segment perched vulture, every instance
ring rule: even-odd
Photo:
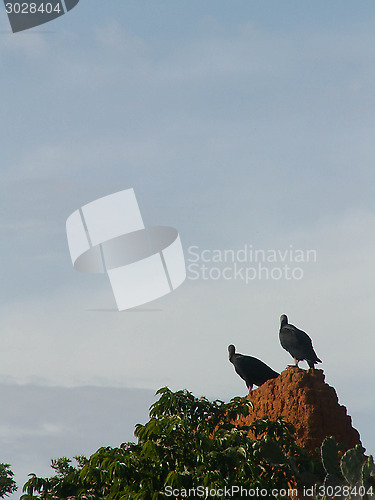
[[[284,313],[280,318],[280,326],[279,337],[281,346],[291,354],[295,361],[295,366],[298,366],[299,361],[306,360],[310,368],[313,368],[316,363],[322,362],[317,356],[312,345],[311,339],[304,331],[300,330],[293,325],[289,324],[287,316]]]
[[[269,379],[276,378],[279,374],[259,359],[249,356],[240,354],[235,352],[235,345],[229,345],[228,348],[229,356],[229,360],[234,366],[236,372],[245,382],[249,390],[252,390],[253,384],[260,386]]]

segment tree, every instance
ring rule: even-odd
[[[311,467],[311,459],[296,445],[293,437],[294,427],[280,418],[272,422],[266,418],[255,422],[250,426],[239,426],[239,418],[249,413],[252,404],[245,398],[234,398],[228,404],[218,400],[211,402],[203,397],[198,399],[187,391],[172,392],[167,387],[157,391],[161,398],[150,407],[150,420],[144,425],[138,424],[134,430],[139,443],[124,443],[119,448],[102,447],[88,459],[84,457],[76,457],[77,465],[73,467],[71,459],[64,458],[51,462],[56,474],[50,478],[40,478],[33,474],[24,487],[22,500],[43,499],[118,500],[122,499],[153,500],[184,497],[184,492],[203,492],[202,498],[209,498],[209,491],[222,492],[216,498],[228,498],[227,490],[236,487],[267,491],[267,496],[271,496],[271,490],[284,490],[297,485],[300,470]],[[276,492],[271,498],[280,498],[285,495]],[[248,434],[251,429],[257,439],[251,439]]]
[[[10,469],[10,465],[6,464],[0,463],[0,498],[7,496],[17,490],[16,482],[13,480],[14,473]]]

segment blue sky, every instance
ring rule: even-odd
[[[227,360],[227,344],[234,343],[240,352],[261,358],[279,372],[291,361],[278,342],[279,315],[283,313],[311,335],[328,383],[334,386],[360,432],[365,446],[373,452],[375,444],[370,424],[375,410],[373,391],[374,215],[374,3],[369,1],[285,1],[121,1],[82,0],[71,12],[44,26],[12,35],[4,10],[0,11],[1,132],[1,234],[2,281],[0,376],[8,385],[31,384],[37,387],[99,387],[155,390],[164,385],[224,399],[245,393],[245,387]],[[149,311],[114,313],[94,310],[114,307],[110,287],[106,277],[80,274],[72,269],[65,234],[65,220],[75,209],[102,196],[130,187],[134,188],[146,225],[171,225],[179,230],[185,251],[193,244],[202,249],[241,249],[245,244],[264,249],[316,249],[317,261],[303,266],[303,280],[255,280],[247,285],[241,281],[188,280],[175,292],[151,304]],[[14,463],[17,456],[0,459]]]

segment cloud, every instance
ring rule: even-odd
[[[373,175],[372,100],[374,72],[371,65],[374,36],[365,19],[350,28],[335,18],[335,29],[308,21],[296,27],[283,11],[285,24],[243,19],[223,19],[223,13],[209,20],[194,8],[194,17],[166,32],[150,17],[151,32],[144,28],[145,15],[142,11],[142,24],[98,18],[75,31],[69,27],[52,34],[4,36],[0,60],[5,68],[0,109],[8,137],[2,148],[2,234],[3,248],[0,375],[14,384],[120,387],[154,390],[167,384],[173,389],[187,388],[197,395],[228,398],[247,391],[227,359],[227,344],[234,343],[240,352],[259,357],[280,372],[291,360],[278,344],[278,315],[287,312],[291,321],[311,335],[327,376],[359,426],[366,447],[375,447],[367,416],[374,413],[372,360],[373,271]],[[70,264],[65,234],[65,219],[82,204],[127,187],[134,187],[146,224],[169,224],[179,229],[184,247],[197,244],[200,248],[240,248],[246,243],[258,248],[311,248],[317,250],[317,262],[304,267],[304,278],[298,281],[255,280],[247,285],[240,281],[188,281],[182,288],[139,311],[117,313],[106,277],[78,274]],[[53,416],[32,426],[33,414],[28,413],[14,430],[12,422],[1,424],[5,435],[39,439],[44,432],[60,450],[61,422],[50,428]],[[85,411],[77,405],[76,418]]]
[[[89,28],[87,40],[79,40],[66,31],[53,36],[38,34],[44,46],[33,63],[34,71],[26,81],[27,67],[19,68],[21,78],[16,84],[24,91],[1,105],[11,119],[10,141],[4,151],[4,230],[7,267],[4,271],[6,309],[4,334],[14,355],[48,345],[52,359],[44,359],[39,355],[35,376],[62,383],[63,377],[52,358],[64,352],[72,366],[82,357],[84,367],[100,365],[100,357],[83,346],[93,334],[108,362],[112,346],[117,345],[117,336],[111,339],[112,345],[103,345],[101,331],[117,332],[118,316],[85,311],[100,306],[104,294],[112,301],[102,277],[76,276],[70,267],[64,232],[65,219],[76,208],[99,197],[127,187],[135,188],[146,221],[170,223],[180,230],[184,245],[240,247],[244,242],[283,248],[305,241],[318,248],[320,272],[308,278],[322,297],[339,290],[330,300],[340,302],[346,281],[361,276],[364,291],[359,308],[364,309],[371,288],[363,268],[372,247],[360,217],[370,221],[371,139],[361,132],[368,126],[369,114],[365,111],[371,77],[367,62],[373,34],[364,29],[359,38],[341,31],[294,31],[279,33],[245,22],[231,31],[216,23],[215,28],[167,45],[162,38],[151,39],[112,20]],[[195,311],[196,296],[204,297],[207,289],[213,298],[209,308],[199,303],[197,317],[209,317],[216,329],[223,323],[215,318],[216,302],[221,303],[231,289],[228,310],[244,303],[248,289],[236,284],[209,283],[185,287],[179,307]],[[295,286],[290,284],[288,293],[276,282],[272,288],[261,282],[252,300],[264,311],[270,310],[272,301],[280,305],[311,300],[308,290],[294,298]],[[152,345],[151,332],[155,325],[154,313],[139,326],[137,317],[120,317],[125,331],[133,334]],[[177,315],[161,313],[156,326],[163,331],[200,331],[195,318],[187,318],[182,330]],[[129,380],[115,365],[106,380],[142,386],[149,378],[140,372]],[[6,54],[23,53],[23,40],[15,42],[7,41]],[[83,369],[74,367],[69,383],[86,383]],[[341,223],[340,246],[332,239],[332,229]],[[363,248],[348,237],[354,231],[364,242]],[[173,380],[167,366],[158,381]],[[35,372],[32,360],[26,361],[24,374]],[[84,315],[71,312],[72,303],[84,310]],[[63,340],[78,346],[71,355]],[[170,362],[180,375],[182,369],[174,359]],[[16,343],[12,331],[15,324],[20,337]],[[82,297],[77,291],[77,282],[86,293]],[[353,256],[365,254],[358,264]],[[232,323],[233,313],[229,314],[228,329]],[[17,137],[24,137],[21,148]],[[324,307],[319,297],[313,300]],[[129,372],[134,368],[130,359]]]
[[[148,408],[155,399],[153,391],[90,387],[82,387],[71,389],[59,387],[43,387],[31,385],[0,384],[0,397],[3,402],[12,402],[4,405],[0,418],[0,430],[1,462],[10,463],[18,486],[18,492],[11,497],[18,499],[24,484],[32,472],[42,476],[50,476],[53,472],[50,466],[51,459],[66,456],[70,458],[83,454],[89,456],[101,446],[119,446],[122,442],[135,441],[133,433],[136,423],[143,423],[147,421]]]
[[[187,281],[182,288],[152,304],[145,311],[117,313],[105,275],[93,276],[72,271],[68,286],[57,288],[43,296],[29,297],[6,304],[2,311],[3,373],[14,376],[16,381],[26,383],[32,375],[49,384],[83,385],[93,381],[107,385],[117,384],[132,387],[150,387],[154,389],[170,383],[176,388],[183,386],[204,393],[220,393],[222,387],[231,388],[232,380],[219,368],[226,360],[226,347],[234,336],[243,343],[242,350],[252,349],[280,370],[283,366],[283,356],[277,341],[278,316],[285,311],[303,328],[309,327],[322,352],[321,356],[338,374],[342,364],[350,364],[352,356],[361,356],[364,364],[369,363],[371,348],[362,353],[362,343],[372,346],[370,303],[373,292],[372,250],[374,242],[367,230],[374,223],[372,214],[360,212],[350,214],[339,221],[331,219],[316,227],[313,234],[286,234],[268,242],[266,248],[289,249],[291,245],[316,249],[317,261],[303,266],[304,275],[302,280],[254,280],[247,285],[242,281]],[[361,343],[351,343],[351,333],[357,324],[361,325]],[[215,374],[207,379],[201,377],[205,372]],[[345,337],[351,345],[340,344]],[[252,240],[247,238],[242,243],[250,244]],[[343,351],[337,356],[338,344]],[[348,311],[346,316],[341,315],[343,310]],[[284,363],[289,362],[285,352]]]

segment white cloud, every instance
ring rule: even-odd
[[[344,381],[348,371],[339,373],[342,365],[350,365],[353,356],[362,360],[363,380],[371,375],[371,348],[374,342],[371,333],[371,303],[373,276],[372,258],[374,242],[368,232],[374,216],[364,213],[356,213],[339,220],[330,220],[309,234],[309,249],[316,242],[317,262],[304,266],[304,278],[299,281],[272,280],[254,281],[249,283],[225,281],[188,282],[179,290],[153,303],[143,311],[115,312],[110,290],[105,276],[92,276],[73,272],[70,288],[56,289],[51,295],[26,298],[3,307],[1,328],[3,349],[2,372],[24,383],[35,376],[49,384],[73,386],[88,383],[156,388],[163,385],[192,388],[196,392],[220,395],[237,385],[229,369],[221,370],[226,364],[226,348],[229,343],[238,343],[238,349],[258,356],[280,371],[289,360],[288,355],[279,349],[277,335],[279,314],[286,312],[294,323],[311,334],[326,366]],[[289,248],[288,234],[280,239],[269,248]],[[360,327],[361,342],[353,342],[353,333]]]
[[[122,442],[135,441],[134,434],[135,423],[146,422],[148,417],[148,408],[155,399],[153,391],[90,387],[82,387],[71,389],[56,387],[44,387],[32,385],[0,384],[0,397],[4,403],[0,419],[0,432],[1,462],[10,463],[19,489],[11,498],[19,498],[23,486],[32,472],[42,476],[49,476],[54,473],[50,467],[51,459],[66,456],[70,458],[82,454],[89,456],[101,446],[119,446]]]
[[[3,73],[4,96],[0,108],[7,136],[2,149],[3,251],[3,297],[0,325],[2,348],[0,355],[1,377],[13,382],[77,387],[83,384],[156,389],[167,384],[174,389],[186,387],[197,395],[226,398],[247,392],[227,358],[227,344],[234,343],[241,352],[259,357],[280,372],[291,359],[278,343],[279,314],[288,313],[291,322],[310,333],[327,378],[358,423],[366,447],[374,447],[369,416],[374,413],[372,355],[375,346],[372,333],[374,288],[373,251],[373,175],[372,100],[374,73],[372,65],[374,35],[364,20],[350,34],[339,23],[335,29],[287,29],[243,23],[229,29],[225,22],[202,19],[198,33],[174,38],[168,33],[145,34],[138,26],[124,28],[126,22],[97,20],[82,31],[58,31],[52,34],[3,35],[0,59],[6,69]],[[106,277],[77,274],[70,266],[64,231],[66,216],[83,204],[126,187],[134,187],[146,222],[170,224],[179,229],[185,249],[190,243],[211,248],[239,248],[245,243],[268,248],[316,248],[318,263],[307,266],[302,281],[206,282],[189,282],[175,292],[139,311],[116,313]],[[30,420],[14,429],[10,423],[1,424],[5,436],[28,436]],[[49,420],[30,431],[57,438],[59,434]]]

